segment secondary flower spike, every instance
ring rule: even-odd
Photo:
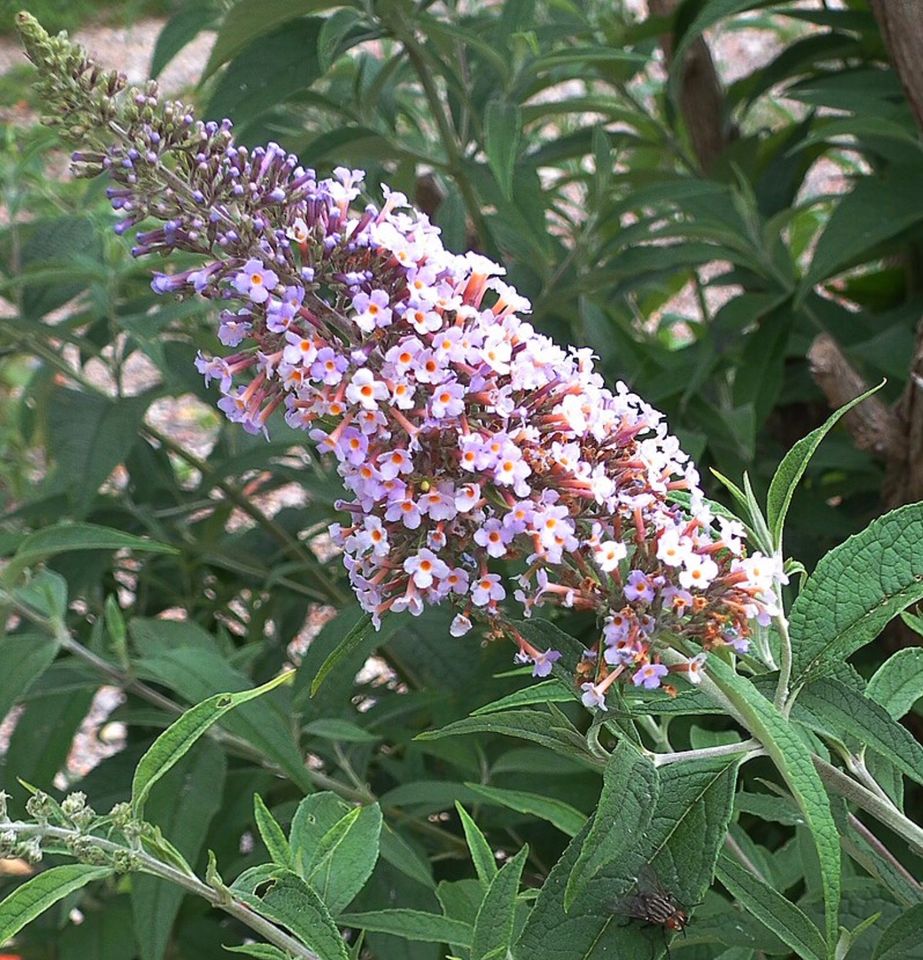
[[[698,474],[659,413],[620,383],[607,389],[588,349],[559,347],[525,320],[531,304],[502,279],[504,268],[477,254],[454,255],[443,247],[438,230],[399,193],[384,188],[384,203],[356,209],[364,174],[341,166],[323,180],[275,143],[251,151],[234,143],[230,121],[201,123],[185,105],[160,100],[156,85],[126,90],[123,78],[103,73],[63,37],[51,39],[29,18],[20,21],[29,54],[44,72],[40,82],[63,130],[88,147],[73,156],[85,173],[109,172],[111,205],[122,215],[118,231],[145,222],[132,253],[168,255],[180,250],[202,255],[202,267],[154,277],[157,293],[204,297],[221,305],[218,338],[228,352],[197,358],[197,368],[222,394],[217,406],[249,432],[266,432],[275,410],[335,460],[350,498],[337,503],[348,519],[331,527],[359,601],[377,623],[387,611],[421,612],[427,604],[450,603],[458,610],[450,633],[461,636],[477,619],[512,634],[537,677],[549,674],[560,653],[536,649],[504,622],[501,606],[514,598],[524,616],[550,603],[592,611],[602,624],[599,642],[588,651],[580,670],[585,704],[605,709],[605,692],[615,680],[646,689],[659,687],[669,670],[658,661],[658,645],[687,637],[707,650],[724,643],[744,652],[752,621],[766,623],[775,611],[775,583],[785,576],[772,559],[745,553],[741,524],[712,514],[701,494]],[[674,670],[697,680],[702,660],[696,658]]]

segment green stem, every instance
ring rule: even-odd
[[[850,825],[882,859],[886,861],[908,884],[912,889],[923,890],[920,884],[903,865],[866,825],[853,814],[848,812],[847,818]],[[907,906],[913,906],[908,901]]]
[[[764,883],[768,882],[766,878],[753,861],[747,856],[745,852],[734,838],[728,833],[725,838],[724,844],[739,862],[750,872]]]
[[[792,648],[788,626],[788,621],[782,607],[781,587],[777,585],[776,590],[778,606],[781,612],[774,619],[780,638],[780,648],[781,662],[779,676],[774,698],[774,705],[784,716],[788,717],[795,698],[789,698],[789,691],[792,669]]]
[[[712,747],[667,753],[659,753],[649,754],[649,757],[656,767],[677,763],[739,754],[745,754],[744,760],[766,755],[766,751],[756,738],[737,743],[720,745]]]
[[[177,716],[182,714],[186,708],[160,693],[85,647],[74,637],[63,623],[50,620],[8,594],[0,593],[0,597],[14,605],[19,613],[50,634],[66,651],[91,666],[115,685],[138,696],[153,705]],[[286,771],[268,759],[248,742],[216,726],[212,726],[205,734],[235,754],[260,766],[279,776],[288,778]],[[329,790],[347,801],[360,804],[371,804],[377,801],[375,794],[359,782],[352,788],[321,771],[306,767],[306,775],[320,790]],[[412,817],[399,808],[386,807],[385,812],[394,819],[402,821],[418,832],[429,835],[457,850],[467,849],[463,839],[435,824]]]
[[[122,855],[131,856],[138,864],[139,871],[171,882],[204,899],[212,906],[229,914],[281,950],[300,960],[321,960],[316,953],[257,913],[248,905],[208,885],[193,874],[185,872],[152,856],[142,849],[133,849],[103,838],[92,836],[93,845],[108,856]],[[79,839],[87,839],[87,835],[75,829],[15,822],[2,825],[2,830],[26,838],[33,837],[48,838],[68,845]]]
[[[812,761],[826,787],[861,808],[902,837],[919,852],[923,854],[923,829],[890,804],[885,802],[875,793],[863,786],[834,766],[815,756]]]

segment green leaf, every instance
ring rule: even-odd
[[[923,647],[908,647],[898,651],[882,664],[869,681],[866,690],[866,695],[884,708],[895,721],[903,717],[923,695]]]
[[[604,867],[622,855],[648,827],[659,795],[659,780],[657,768],[632,745],[622,739],[606,765],[602,790],[590,829],[573,871],[568,878],[564,898],[564,908],[568,911],[591,879]],[[619,829],[612,829],[617,822]]]
[[[261,960],[289,960],[289,956],[278,948],[268,944],[263,944],[255,943],[236,946],[229,946],[223,945],[223,949],[229,952],[242,954],[258,958]]]
[[[5,758],[4,771],[7,778],[6,788],[15,794],[20,793],[13,776],[46,791],[52,790],[56,775],[65,767],[73,745],[74,738],[86,718],[99,680],[97,678],[93,686],[83,685],[78,689],[55,690],[52,682],[50,694],[38,697],[36,689],[14,727]],[[53,678],[55,667],[50,667],[45,680]]]
[[[568,836],[573,836],[581,830],[587,819],[586,815],[564,801],[529,792],[500,788],[474,783],[466,783],[468,788],[489,802],[532,816],[548,821]]]
[[[226,771],[226,760],[223,752],[217,745],[206,741],[199,744],[168,772],[151,792],[145,811],[146,819],[157,826],[165,837],[189,863],[194,863],[202,849],[208,828],[221,805]],[[169,944],[173,925],[186,891],[176,884],[145,874],[138,874],[131,879],[131,903],[135,933],[142,960],[162,960]]]
[[[902,610],[923,597],[923,504],[909,504],[874,520],[868,527],[825,555],[803,587],[791,609],[790,628],[793,650],[793,689],[828,670],[831,664],[844,659],[861,646],[875,638],[889,621]]]
[[[12,593],[17,604],[23,604],[52,620],[63,621],[66,615],[68,600],[68,585],[66,579],[55,572],[45,569],[30,577],[28,581],[15,589]]]
[[[55,931],[55,960],[137,960],[136,938],[125,934],[132,929],[131,905],[126,895],[104,898],[99,906],[92,896],[80,904],[82,919],[80,923],[66,923],[62,928]],[[65,900],[48,919],[53,921],[69,910]],[[25,934],[32,943],[42,935],[37,925]],[[9,958],[9,953],[0,956]]]
[[[172,546],[105,527],[88,523],[61,523],[32,533],[23,538],[16,552],[5,568],[2,577],[3,582],[11,584],[23,569],[57,554],[73,551],[90,550],[102,550],[111,551],[125,549],[157,553],[178,554],[178,550]]]
[[[446,944],[455,944],[470,948],[473,932],[471,925],[445,917],[416,910],[398,908],[352,914],[345,914],[340,917],[340,923],[372,932],[391,934],[407,940]]]
[[[918,951],[923,935],[923,904],[917,904],[904,912],[884,931],[876,946],[872,960],[904,960],[912,955],[915,947]]]
[[[348,659],[353,651],[362,644],[372,628],[371,617],[367,614],[363,614],[355,625],[347,634],[342,641],[327,657],[318,670],[311,683],[310,692],[312,697],[316,694],[326,679],[337,667],[340,663]]]
[[[456,801],[455,805],[463,827],[467,843],[479,880],[484,887],[488,886],[497,873],[498,869],[493,851],[486,838],[477,825],[460,803]]]
[[[31,922],[56,903],[92,881],[110,876],[114,872],[109,866],[91,866],[83,864],[68,864],[49,868],[19,886],[0,903],[0,944],[4,944]]]
[[[197,703],[223,690],[241,694],[249,689],[251,681],[247,676],[234,669],[220,653],[203,645],[192,647],[178,646],[144,658],[136,663],[137,672],[143,676],[168,685],[191,703]],[[279,765],[291,779],[306,793],[314,788],[305,767],[302,754],[292,732],[291,725],[279,704],[264,701],[247,704],[239,711],[225,719],[222,724],[231,733],[246,740]],[[190,631],[169,629],[162,634],[172,640],[190,636]]]
[[[88,511],[100,487],[118,465],[124,461],[138,438],[138,431],[152,396],[147,394],[121,399],[117,402],[101,395],[61,388],[54,391],[50,400],[49,437],[50,448],[57,467],[56,478],[63,486],[74,505],[74,512],[81,517]]]
[[[875,702],[832,679],[820,679],[803,687],[795,704],[794,716],[812,729],[842,741],[845,734],[853,736],[862,744],[880,753],[911,779],[923,784],[923,748],[907,729],[892,719],[886,711]]]
[[[324,19],[317,43],[317,51],[318,59],[322,72],[326,72],[335,62],[338,56],[342,54],[349,46],[344,46],[344,42],[363,21],[361,13],[353,9],[348,8],[338,10]]]
[[[293,864],[293,860],[290,845],[281,827],[258,794],[254,794],[254,817],[261,838],[273,862],[278,865],[291,869]]]
[[[744,909],[756,917],[776,934],[804,960],[822,960],[826,955],[826,944],[815,924],[796,906],[779,893],[769,884],[758,878],[727,856],[722,856],[718,861],[717,875],[721,882]]]
[[[575,701],[575,695],[563,682],[556,679],[552,679],[529,685],[524,688],[477,708],[471,712],[471,716],[479,716],[524,706],[551,702],[555,703],[570,702]]]
[[[429,861],[422,856],[399,834],[395,831],[385,821],[383,825],[380,841],[380,855],[382,859],[405,875],[429,888],[433,887],[433,879]]]
[[[216,11],[207,4],[193,4],[182,9],[169,19],[158,35],[151,60],[150,77],[155,80],[171,60],[202,31],[211,25],[216,18]]]
[[[690,46],[709,28],[721,20],[760,5],[759,0],[708,0],[704,3],[697,4],[690,8],[694,13],[692,20],[685,25],[685,29],[677,29],[677,43],[673,56],[673,63],[671,67],[671,83],[672,91],[675,97],[684,71],[685,55]]]
[[[471,947],[470,960],[483,960],[492,955],[507,956],[514,932],[516,901],[522,874],[528,853],[528,846],[525,846],[497,872],[491,881],[477,914],[474,924]]]
[[[836,410],[823,424],[799,440],[786,454],[776,471],[771,482],[767,499],[767,519],[772,537],[773,546],[778,550],[781,546],[784,523],[794,492],[818,446],[833,427],[846,413],[882,388],[884,381]]]
[[[293,934],[318,955],[319,960],[349,960],[344,941],[328,910],[317,894],[300,878],[286,870],[274,880],[273,885],[261,898],[241,891],[235,891],[235,896],[240,898],[258,913],[288,928]]]
[[[303,729],[306,734],[324,739],[338,742],[371,743],[378,742],[381,738],[371,733],[349,720],[335,717],[319,719],[308,723]]]
[[[485,150],[490,168],[496,178],[506,199],[512,199],[513,172],[516,161],[521,134],[522,120],[520,106],[505,99],[495,98],[488,102],[484,116],[485,136]]]
[[[825,906],[827,948],[831,957],[838,937],[838,912],[841,888],[841,866],[839,838],[826,792],[813,763],[812,755],[791,723],[749,682],[739,676],[718,657],[710,659],[709,675],[741,715],[747,728],[762,744],[775,764],[804,814],[818,855]]]
[[[592,767],[600,767],[602,762],[590,754],[588,750],[580,751],[571,740],[552,725],[552,717],[545,711],[517,710],[483,717],[469,717],[449,724],[441,729],[417,734],[416,741],[436,740],[448,737],[487,732],[530,740],[573,759],[582,761]]]
[[[92,217],[81,215],[68,215],[61,217],[37,220],[19,225],[21,244],[18,273],[24,284],[22,292],[22,313],[27,320],[37,320],[66,303],[87,287],[89,279],[98,268],[103,256],[103,247],[100,226]],[[36,268],[45,276],[30,276]]]
[[[291,673],[283,673],[261,686],[244,692],[216,694],[188,710],[155,740],[137,765],[132,784],[132,806],[136,817],[141,819],[145,802],[154,784],[170,770],[188,751],[197,740],[222,716],[240,705],[263,695],[291,679]]]
[[[292,95],[309,87],[322,73],[317,54],[317,43],[323,22],[322,18],[312,17],[292,21],[256,39],[237,54],[221,77],[208,103],[207,113],[215,117],[232,117],[244,127]]]
[[[738,760],[723,758],[666,765],[660,772],[661,790],[648,830],[619,859],[602,868],[567,912],[564,908],[565,888],[591,828],[589,824],[572,842],[546,879],[514,952],[514,957],[532,960],[603,960],[608,957],[655,960],[667,949],[665,930],[628,922],[619,909],[620,902],[636,888],[638,874],[643,864],[651,864],[655,874],[682,904],[690,908],[702,900],[712,878],[719,847],[724,842],[731,813]]]
[[[292,849],[297,871],[318,894],[335,917],[342,912],[360,891],[371,874],[378,859],[382,817],[378,803],[352,809],[328,830],[308,853],[302,846]]]
[[[917,167],[912,164],[887,164],[879,174],[862,177],[850,193],[840,199],[818,241],[811,264],[802,280],[802,289],[806,294],[819,283],[855,263],[874,255],[879,245],[923,220],[923,199],[914,188],[913,181]]]
[[[229,11],[222,24],[201,78],[202,82],[221,66],[258,38],[272,31],[279,26],[304,15],[332,8],[353,5],[343,0],[240,0]]]
[[[16,702],[21,699],[38,677],[42,675],[54,660],[57,652],[57,643],[51,638],[43,634],[23,633],[0,637],[0,661],[4,666],[0,674],[0,721],[5,717]]]

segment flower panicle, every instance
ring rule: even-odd
[[[703,654],[668,670],[658,653],[667,643],[746,651],[754,623],[766,624],[777,611],[777,584],[786,578],[777,560],[746,552],[742,524],[713,514],[701,491],[698,473],[659,413],[621,383],[607,389],[590,350],[560,347],[529,324],[530,303],[503,279],[504,269],[478,253],[456,254],[444,249],[438,229],[400,193],[383,187],[383,204],[356,207],[365,174],[342,166],[322,180],[274,143],[251,151],[235,144],[230,121],[200,123],[188,112],[178,118],[149,93],[151,114],[109,124],[112,141],[99,152],[114,184],[108,192],[122,231],[145,221],[132,252],[138,255],[186,250],[204,255],[200,268],[156,275],[152,285],[158,294],[199,295],[220,304],[218,338],[225,351],[195,361],[206,382],[218,384],[220,410],[249,432],[264,433],[275,410],[334,461],[349,497],[337,503],[345,518],[331,528],[359,602],[377,625],[387,612],[421,613],[427,605],[450,604],[457,610],[450,633],[461,637],[478,620],[516,640],[519,661],[531,663],[535,676],[549,675],[561,653],[534,648],[504,620],[503,611],[514,600],[526,618],[545,605],[595,612],[601,631],[576,669],[586,706],[604,708],[607,689],[617,681],[652,691],[671,673],[695,684],[702,672]]]

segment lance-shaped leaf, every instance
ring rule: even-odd
[[[340,923],[368,931],[395,935],[408,940],[436,943],[454,944],[466,947],[471,946],[473,930],[470,924],[438,915],[410,909],[397,908],[353,914],[345,914],[340,917]]]
[[[523,869],[528,853],[527,845],[495,875],[480,906],[474,924],[470,960],[484,960],[491,955],[506,956],[511,944],[515,924],[516,900]]]
[[[362,645],[372,628],[370,615],[363,614],[355,625],[321,665],[311,683],[310,692],[314,696],[331,672],[342,662],[348,659],[350,655],[354,650]]]
[[[217,721],[235,707],[261,696],[291,679],[291,673],[283,673],[261,686],[245,692],[218,694],[189,709],[154,741],[139,763],[134,775],[132,785],[132,806],[136,817],[141,819],[145,801],[152,787],[162,777],[184,756],[195,742]]]
[[[923,781],[923,748],[907,729],[892,719],[885,710],[872,700],[831,679],[824,678],[809,684],[803,688],[795,704],[794,715],[807,726],[822,734],[835,737],[842,741],[846,734],[852,735],[861,743],[883,755],[907,776],[919,783]]]
[[[913,953],[914,949],[918,950],[923,936],[923,904],[918,904],[903,913],[884,931],[875,949],[873,960],[901,960],[921,953]]]
[[[607,763],[602,790],[589,832],[574,869],[568,879],[564,899],[565,910],[569,910],[588,882],[604,867],[622,855],[624,851],[632,846],[648,827],[659,795],[659,781],[657,768],[632,745],[623,739]]]
[[[881,389],[882,383],[839,408],[828,418],[826,422],[799,440],[783,458],[772,479],[767,498],[767,520],[772,537],[773,545],[777,548],[781,545],[784,522],[795,490],[817,448],[836,423],[850,410]]]
[[[485,150],[490,168],[496,178],[504,196],[509,200],[512,196],[513,173],[521,136],[522,118],[520,106],[500,97],[490,101],[487,105],[484,116],[485,134]]]
[[[717,876],[734,898],[740,902],[745,909],[755,916],[776,934],[804,960],[822,960],[826,955],[826,947],[823,938],[814,923],[796,906],[769,885],[726,856],[719,858]]]
[[[91,866],[84,864],[67,864],[46,870],[19,886],[0,903],[0,944],[4,944],[28,924],[56,903],[92,881],[106,877],[114,872],[109,866]]]
[[[418,734],[416,740],[436,740],[446,737],[488,732],[510,736],[532,741],[570,758],[581,761],[593,768],[601,766],[602,762],[585,749],[581,752],[566,734],[553,726],[554,718],[544,711],[523,709],[479,717],[470,717],[451,723],[441,729]]]
[[[254,818],[261,838],[274,864],[291,869],[292,865],[292,853],[287,839],[281,827],[264,802],[258,794],[254,794]]]
[[[838,911],[841,889],[841,866],[839,837],[825,789],[814,766],[811,754],[792,722],[786,718],[748,681],[737,675],[732,668],[716,656],[710,659],[709,675],[738,711],[750,732],[761,742],[781,774],[805,816],[818,856],[825,903],[827,947],[831,957],[836,944],[838,932]]]
[[[353,899],[368,879],[378,859],[382,817],[381,810],[377,804],[352,809],[326,832],[310,853],[309,857],[299,864],[301,874],[326,904],[332,915],[337,916]]]
[[[158,828],[164,839],[186,862],[194,863],[202,848],[209,825],[221,806],[226,772],[226,756],[216,743],[204,742],[193,749],[157,784],[146,805],[146,818]],[[183,888],[171,882],[145,874],[132,877],[131,900],[135,932],[141,960],[160,960],[166,953],[174,922],[185,894]]]
[[[884,708],[894,720],[900,719],[907,713],[917,700],[923,697],[923,647],[909,647],[898,651],[879,667],[868,683],[866,690],[867,696]]]
[[[499,805],[518,812],[543,819],[551,823],[568,836],[574,836],[580,831],[587,819],[586,815],[569,804],[561,800],[529,792],[494,787],[471,782],[466,785],[469,789],[483,797],[487,802]]]
[[[486,888],[497,874],[498,870],[494,854],[486,838],[477,825],[464,808],[457,800],[455,806],[462,824],[470,854],[481,884]]]
[[[261,897],[237,890],[234,894],[261,915],[287,928],[300,940],[315,952],[321,960],[349,960],[344,941],[328,910],[315,891],[298,877],[287,871],[282,871],[273,879],[271,888]]]
[[[923,598],[923,504],[917,503],[902,507],[874,520],[865,530],[851,537],[822,558],[793,605],[790,618],[790,631],[793,649],[793,690],[826,670],[877,636],[886,624],[906,607]]]
[[[2,579],[6,583],[12,583],[21,571],[29,566],[54,555],[71,551],[94,550],[117,550],[126,549],[159,553],[177,554],[178,550],[172,546],[98,525],[86,523],[65,524],[61,523],[30,534],[21,540],[15,554],[4,569]]]

